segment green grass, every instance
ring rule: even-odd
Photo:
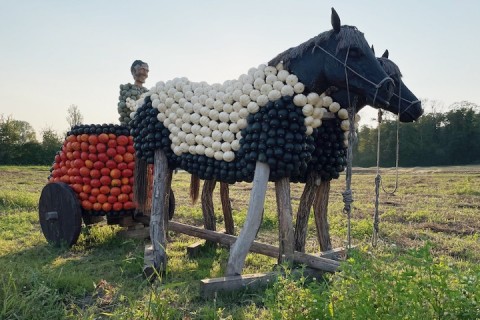
[[[344,271],[318,281],[283,277],[263,291],[243,291],[219,295],[214,299],[203,300],[199,294],[199,279],[224,276],[229,252],[222,248],[209,248],[200,257],[193,259],[186,256],[186,246],[199,240],[185,235],[170,233],[172,240],[167,247],[169,259],[167,274],[151,286],[142,276],[144,241],[125,239],[119,236],[120,227],[99,224],[84,228],[77,244],[71,248],[55,248],[47,244],[40,229],[37,208],[39,195],[48,175],[48,167],[4,167],[0,168],[0,319],[313,319],[317,318],[338,319],[406,319],[473,319],[480,317],[479,306],[480,220],[480,168],[458,169],[404,169],[400,176],[400,188],[395,196],[380,195],[380,241],[377,249],[370,246],[374,205],[374,172],[367,170],[354,170],[353,185],[355,202],[352,217],[352,241],[361,246],[342,267]],[[181,173],[174,175],[173,188],[176,194],[176,221],[202,226],[201,204],[192,205],[188,197],[189,175]],[[344,178],[332,182],[329,211],[330,230],[334,247],[345,245],[347,228],[341,196],[344,186]],[[278,226],[273,185],[269,185],[263,223],[257,238],[262,242],[277,244]],[[245,219],[251,184],[242,183],[230,188],[237,235]],[[276,259],[257,254],[248,254],[243,273],[269,272],[275,267]],[[319,252],[314,223],[311,219],[306,247],[309,253]],[[218,229],[223,229],[220,199],[217,185],[214,201]],[[302,190],[302,185],[292,184],[291,195],[295,213]],[[383,182],[390,188],[394,178],[388,171]]]

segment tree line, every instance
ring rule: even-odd
[[[413,123],[400,123],[399,128],[399,165],[404,167],[450,165],[480,164],[480,106],[469,102],[463,101],[449,106],[449,111],[445,112],[432,111],[425,114]],[[37,141],[35,131],[29,123],[0,115],[0,165],[48,165],[52,163],[56,152],[60,150],[64,137],[49,128],[45,129],[41,132],[42,142]],[[358,131],[358,141],[354,147],[354,166],[369,167],[377,165],[377,144],[378,132],[377,128],[365,126]],[[381,122],[380,166],[385,167],[395,166],[397,139],[397,123],[395,119],[388,119]],[[67,111],[67,121],[70,127],[82,123],[83,118],[77,106],[71,105]]]
[[[53,162],[56,152],[60,150],[63,143],[63,137],[51,128],[43,129],[41,133],[42,139],[40,143],[37,139],[36,132],[28,122],[15,119],[11,116],[0,115],[0,165],[49,165]],[[70,128],[83,122],[83,117],[77,105],[70,105],[67,111],[67,121]]]
[[[405,167],[480,164],[480,106],[463,100],[448,107],[449,111],[445,112],[429,112],[423,115],[415,123],[399,123],[399,166]],[[378,128],[362,127],[358,133],[358,142],[355,146],[353,162],[355,166],[367,167],[376,166],[377,162],[377,148]],[[395,119],[382,121],[380,128],[380,166],[385,167],[395,167],[397,140],[397,123]]]

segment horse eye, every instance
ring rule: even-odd
[[[354,57],[352,58],[357,58],[362,56],[363,54],[363,53],[359,48],[353,47],[351,48],[350,48],[349,52],[349,56]]]

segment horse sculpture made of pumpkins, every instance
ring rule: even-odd
[[[306,227],[316,188],[313,184],[320,178],[324,181],[337,178],[339,172],[343,171],[346,161],[346,147],[341,143],[342,139],[348,135],[348,131],[344,132],[342,137],[341,124],[338,120],[345,121],[348,117],[347,107],[354,101],[349,101],[349,93],[345,90],[336,90],[332,88],[324,98],[328,101],[324,104],[330,112],[337,115],[337,121],[325,121],[321,127],[313,130],[312,136],[315,142],[315,149],[312,154],[312,158],[308,165],[306,177],[301,178],[306,183],[297,212],[297,217],[295,229],[295,250],[303,252],[305,248],[306,232]],[[402,75],[397,65],[388,58],[388,49],[381,57],[377,58],[387,74],[394,80],[395,88],[389,106],[379,105],[375,106],[384,109],[398,115],[401,122],[410,122],[419,118],[423,112],[421,103],[402,81]],[[215,218],[212,207],[212,194],[215,184],[215,180],[207,180],[202,191],[202,209],[205,218],[204,225],[207,229],[215,229]],[[229,196],[229,185],[222,182],[220,190],[225,219],[226,232],[232,234],[234,226],[231,222],[231,210],[228,206]],[[198,199],[200,185],[198,176],[192,175],[190,191],[191,200],[194,204]],[[323,235],[319,234],[321,249],[325,251],[331,249],[330,238],[328,234]],[[359,111],[367,104],[364,98],[356,96],[355,110]],[[320,199],[315,199],[317,207],[321,206]],[[309,113],[303,113],[306,117],[311,115],[311,109]],[[328,225],[325,215],[323,224]],[[351,95],[350,100],[354,99]],[[211,203],[206,205],[204,202]]]
[[[254,181],[246,222],[236,242],[232,247],[227,269],[227,275],[240,274],[248,251],[260,225],[265,193],[268,180],[275,181],[277,186],[288,185],[289,179],[300,181],[306,174],[315,146],[313,130],[321,126],[322,111],[316,111],[318,121],[308,124],[302,110],[310,101],[312,109],[320,109],[324,107],[322,99],[317,99],[325,90],[332,86],[349,91],[364,98],[367,103],[387,105],[392,95],[393,83],[378,62],[361,32],[351,26],[341,26],[339,17],[332,8],[332,30],[323,33],[294,48],[289,49],[275,58],[278,63],[251,69],[236,80],[210,86],[205,83],[193,83],[184,78],[159,83],[147,93],[142,105],[132,114],[131,129],[138,157],[153,163],[153,152],[159,148],[165,153],[170,169],[181,168],[204,179],[212,179],[232,183],[236,181]],[[293,251],[293,229],[291,218],[282,241],[281,250],[288,257]],[[288,194],[287,205],[291,208]]]

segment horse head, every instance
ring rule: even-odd
[[[380,64],[390,78],[394,81],[395,87],[389,105],[378,103],[372,106],[376,108],[382,108],[395,114],[399,115],[401,122],[411,122],[418,119],[423,113],[421,103],[417,98],[402,81],[402,75],[398,66],[388,58],[388,50],[386,50],[382,57],[377,58]],[[337,90],[331,93],[332,99],[343,106],[348,107],[349,103],[349,93],[345,90]],[[356,111],[358,111],[368,104],[367,100],[363,97],[358,97],[359,99],[356,105]]]
[[[339,16],[332,7],[331,21],[333,29],[319,35],[296,47],[287,50],[271,60],[268,64],[274,66],[281,62],[288,71],[296,75],[305,86],[306,91],[322,93],[329,87],[334,86],[340,89],[344,89],[365,99],[370,104],[388,106],[393,90],[393,83],[373,54],[363,34],[354,26],[341,25]]]
[[[389,76],[395,82],[395,87],[393,95],[390,101],[390,105],[385,107],[385,109],[399,115],[401,122],[411,122],[418,119],[423,113],[423,109],[419,100],[402,81],[402,75],[397,65],[388,58],[389,52],[387,49],[381,58],[377,58],[380,64]]]

